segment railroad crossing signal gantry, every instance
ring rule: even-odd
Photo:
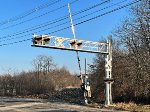
[[[108,54],[107,48],[108,44],[108,43],[93,42],[91,41],[82,40],[67,38],[63,37],[59,37],[53,36],[43,35],[39,36],[34,34],[33,37],[33,45],[30,46],[37,47],[49,48],[58,49],[64,50],[77,51],[84,52],[97,53]],[[45,41],[46,39],[50,42]],[[49,44],[44,44],[44,43],[48,43]]]
[[[33,34],[33,38],[32,39],[33,43],[32,47],[40,47],[45,48],[58,49],[62,50],[77,51],[82,52],[97,53],[104,54],[105,56],[105,76],[104,80],[106,84],[106,90],[105,95],[106,97],[105,104],[108,105],[112,103],[112,97],[111,92],[112,88],[111,86],[113,82],[112,75],[112,39],[111,39],[112,37],[110,36],[108,41],[106,42],[97,42],[82,40],[68,38],[62,37],[53,36],[45,35],[39,35]]]

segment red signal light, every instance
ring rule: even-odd
[[[77,44],[78,47],[81,47],[82,43],[81,41],[78,41]]]
[[[76,41],[74,40],[70,40],[70,45],[73,46],[75,45]]]
[[[51,39],[47,36],[49,35],[42,35],[42,43],[43,45],[48,44],[49,44],[50,40]]]
[[[49,38],[45,38],[44,40],[43,38],[43,45],[48,44],[49,44],[50,39]]]
[[[40,36],[36,36],[32,39],[33,43],[34,44],[38,44],[42,42],[42,37]]]

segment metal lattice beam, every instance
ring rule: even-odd
[[[44,38],[48,38],[50,39],[49,44],[44,45],[43,42],[35,44],[34,42],[33,45],[30,45],[34,47],[51,48],[56,49],[66,50],[75,51],[86,52],[97,53],[108,54],[108,50],[107,49],[108,43],[103,43],[90,41],[82,40],[67,38],[61,37],[51,36],[45,35],[40,36]],[[74,41],[76,43],[72,46],[70,43]],[[34,35],[34,39],[36,37],[41,37],[37,35],[35,37]]]

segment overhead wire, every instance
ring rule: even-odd
[[[62,21],[66,19],[68,19],[68,15],[64,15],[66,16],[63,16],[59,18],[52,20],[40,25],[36,25],[40,27],[36,27],[32,29],[31,28],[29,29],[30,28],[23,30],[25,31],[20,31],[16,33],[13,33],[13,34],[0,37],[0,40],[3,39],[10,37],[19,35],[27,32],[35,30],[41,28],[54,24]],[[105,3],[110,1],[111,0],[106,0],[97,4],[95,4],[89,7],[76,12],[71,15],[74,16],[75,16],[82,13],[97,7]],[[64,24],[67,23],[66,21]],[[102,8],[101,10],[103,10]]]
[[[114,12],[124,8],[132,5],[141,1],[142,0],[136,0],[134,1],[129,3],[121,6],[112,10],[108,11],[104,13],[91,18],[85,20],[77,23],[73,25],[76,26],[77,26],[84,23],[94,20],[98,18],[106,15]],[[8,43],[2,44],[0,46],[4,46],[12,44],[19,43],[31,40],[31,38],[27,38],[29,39],[26,39],[18,41]],[[51,34],[65,30],[71,27],[72,26],[69,26],[62,28],[58,30],[52,31],[54,32],[46,33],[50,35]]]
[[[30,19],[16,24],[11,26],[16,26],[19,25],[47,14],[51,12],[51,13],[56,11],[60,9],[67,6],[67,4],[43,14],[42,15],[37,16]],[[73,14],[73,15],[76,15],[81,13],[90,10],[91,9],[101,5],[111,0],[106,0],[101,2],[97,4],[95,4],[92,6],[82,10],[84,9]],[[66,18],[68,18],[68,15],[64,16],[60,18],[62,20],[66,19]],[[74,0],[74,1],[70,2],[70,4],[72,4],[80,0]],[[4,29],[10,28],[10,26],[0,29],[0,30],[4,30]],[[47,24],[52,21],[47,22],[45,24]],[[65,18],[63,19],[63,18]]]
[[[120,2],[118,2],[116,3],[108,6],[95,11],[91,13],[85,15],[75,19],[73,20],[76,21],[83,18],[91,15],[95,13],[103,10],[111,7],[112,6],[114,6],[124,2],[128,0],[124,0]],[[34,33],[38,33],[43,31],[55,28],[66,24],[70,22],[67,21],[62,23],[61,23],[57,25],[44,29],[43,29],[39,31],[34,32]],[[10,40],[17,38],[25,37],[27,35],[23,36],[25,35],[17,37],[16,37],[9,39],[2,38],[4,39],[6,40],[1,40],[0,42]],[[55,23],[56,23],[61,21],[55,21]],[[33,31],[31,30],[27,31],[26,32],[28,32]],[[14,34],[14,35],[11,36],[18,36]],[[79,11],[78,11],[78,12],[82,13]],[[37,28],[33,29],[36,30],[36,29]],[[30,35],[30,34],[31,33],[27,34]],[[39,27],[42,28],[44,27]],[[25,33],[25,32],[21,32],[24,33]],[[37,29],[39,29],[38,27]],[[6,35],[5,37],[7,37]],[[77,14],[77,13],[76,12],[76,14]],[[68,18],[68,17],[67,16],[67,18]],[[9,35],[8,34],[8,36],[9,36]],[[1,38],[0,37],[0,39],[1,39]]]
[[[38,33],[43,31],[58,27],[58,26],[61,26],[65,24],[69,23],[68,21],[62,23],[45,29],[43,29],[39,31],[37,31],[33,33]],[[91,14],[94,14],[95,12],[97,12],[97,11],[95,11],[91,13],[80,17],[73,20],[76,21],[85,17],[90,16]],[[11,40],[16,38],[21,38],[21,37],[24,37],[24,35],[23,36],[15,37],[10,39],[7,39],[2,41],[7,41],[7,40]],[[107,8],[105,7],[101,9],[100,9],[98,11],[101,11]],[[113,4],[113,7],[114,5],[118,5],[118,3],[115,4]],[[30,35],[31,33],[27,34]],[[120,3],[122,3],[121,1]],[[125,1],[125,0],[124,0]],[[108,7],[107,7],[108,8]],[[30,31],[29,32],[30,32]],[[15,35],[14,35],[15,36]],[[26,35],[25,35],[26,36]],[[6,36],[7,37],[7,36]],[[0,42],[1,42],[1,41]]]
[[[67,6],[67,4],[63,5],[59,7],[49,11],[45,13],[34,17],[24,21],[11,25],[0,29],[0,31],[2,31],[6,29],[14,27],[22,24],[33,20],[41,17],[54,12],[59,10]],[[76,2],[80,0],[75,0],[71,2],[70,3],[70,4],[74,4]]]
[[[132,5],[141,1],[142,0],[134,0],[134,1],[127,4],[121,6],[112,10],[105,12],[104,13],[91,18],[85,20],[77,23],[73,25],[76,26],[77,26],[84,23],[88,22],[92,20],[94,20],[98,18],[106,15],[114,12],[122,9]],[[51,34],[65,30],[71,27],[69,26],[62,28],[58,30],[48,33],[46,34]]]
[[[53,26],[49,28],[43,29],[39,31],[33,32],[36,33],[37,33],[47,30],[58,27],[59,26],[61,26],[67,23],[70,23],[67,21],[58,25]],[[78,18],[74,19],[74,21],[81,19],[85,17],[91,15],[91,13],[88,15],[88,14]],[[2,40],[4,41],[11,40],[17,38],[25,37],[27,35],[22,35],[24,36],[15,37],[10,39]],[[104,8],[102,9],[101,10],[106,9]],[[32,33],[27,34],[30,35]],[[115,4],[114,3],[114,5],[115,5]],[[117,5],[117,4],[116,3],[116,5]],[[95,12],[96,12],[96,11],[95,10]],[[94,13],[94,12],[93,11],[93,13]],[[99,11],[100,11],[100,10],[99,10]]]
[[[26,12],[18,16],[10,18],[10,19],[2,21],[1,23],[0,21],[0,26],[2,26],[2,25],[10,23],[21,19],[26,17],[27,16],[31,15],[31,14],[40,10],[48,7],[49,6],[53,5],[61,1],[62,0],[55,0],[53,1],[49,3],[49,2],[41,5]]]

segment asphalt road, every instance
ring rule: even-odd
[[[81,105],[70,104],[66,103],[56,102],[50,102],[45,100],[37,99],[30,99],[16,98],[4,97],[0,97],[0,112],[93,112],[108,111],[112,111],[110,110],[102,109],[89,107]]]

